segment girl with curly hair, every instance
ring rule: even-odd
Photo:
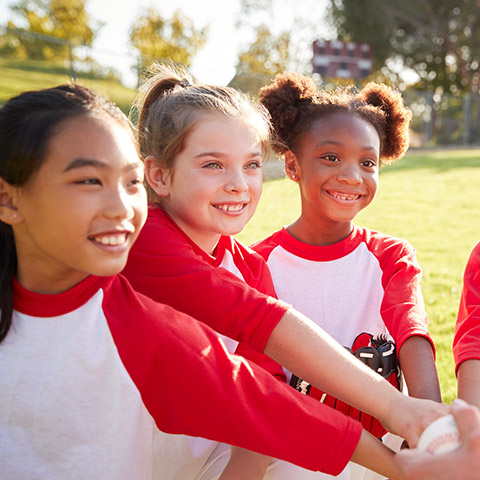
[[[275,131],[273,148],[285,161],[285,172],[299,187],[301,198],[301,215],[293,223],[253,246],[267,261],[278,297],[289,303],[306,315],[363,361],[399,388],[404,376],[410,396],[442,401],[434,357],[434,346],[427,329],[427,318],[420,288],[421,270],[415,256],[415,250],[408,242],[353,224],[355,217],[374,200],[378,186],[379,167],[403,156],[409,145],[408,128],[412,112],[404,105],[401,95],[386,85],[370,83],[359,91],[340,89],[333,91],[319,91],[311,78],[290,71],[276,77],[273,83],[260,91],[260,102],[270,111]],[[368,431],[380,438],[387,432],[378,420],[312,387],[294,372],[288,375],[292,386],[359,420]],[[364,471],[354,477],[363,479]]]

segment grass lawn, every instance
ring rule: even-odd
[[[70,81],[70,72],[66,69],[53,65],[43,61],[6,59],[0,57],[0,105],[13,96],[18,94],[26,90],[39,89],[52,87],[62,83],[66,83]],[[79,77],[76,82],[91,88],[115,102],[127,115],[136,93],[135,90],[127,88],[117,81],[112,79],[104,78],[99,78]]]
[[[356,224],[409,240],[417,250],[418,259],[424,271],[422,285],[431,333],[437,348],[437,364],[444,401],[450,403],[456,395],[456,386],[451,345],[462,283],[463,271],[471,249],[480,238],[480,149],[467,150],[413,151],[396,164],[382,168],[380,176],[380,187],[376,200],[356,218]],[[298,217],[300,210],[298,188],[292,181],[283,178],[265,182],[263,195],[255,216],[238,238],[247,245],[265,237],[282,226],[287,225]]]

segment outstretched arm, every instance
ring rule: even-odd
[[[427,400],[411,398],[405,396],[374,371],[363,364],[350,354],[319,327],[294,309],[290,309],[280,321],[267,342],[265,352],[280,363],[303,379],[360,410],[373,415],[390,431],[406,439],[411,446],[416,446],[419,436],[425,427],[440,416],[449,412],[448,406]],[[395,404],[395,409],[390,408]]]

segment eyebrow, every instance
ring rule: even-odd
[[[100,160],[84,158],[80,157],[75,159],[70,162],[64,170],[65,173],[72,170],[90,166],[91,167],[103,169],[105,170],[110,168],[109,164]],[[128,165],[123,169],[127,171],[133,170],[141,166],[143,166],[143,162],[140,160],[137,161]]]
[[[216,152],[214,151],[210,152],[206,151],[208,152],[202,152],[194,157],[194,158],[199,159],[201,159],[205,157],[209,157],[222,158],[227,156],[229,155],[221,152]],[[252,157],[262,156],[262,152],[260,151],[254,151],[250,153],[249,152],[248,156],[254,158]]]
[[[321,142],[314,147],[317,148],[318,148],[330,145],[338,146],[342,146],[344,145],[340,142],[335,141],[331,140],[328,140]],[[364,150],[374,151],[375,153],[375,147],[371,146],[362,146],[364,147],[360,147]]]

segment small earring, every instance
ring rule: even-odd
[[[291,178],[294,179],[296,179],[296,175],[294,174],[292,174]]]

